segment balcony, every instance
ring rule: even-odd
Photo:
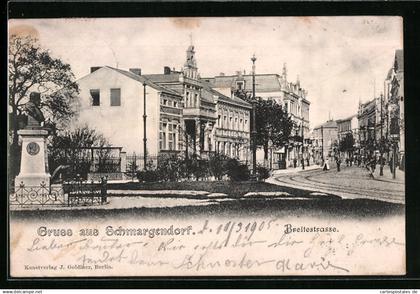
[[[191,117],[195,118],[204,117],[215,119],[217,119],[216,114],[216,112],[214,111],[209,110],[200,108],[184,108],[183,111],[183,116],[191,118]]]
[[[165,106],[161,105],[160,107],[160,111],[164,113],[170,114],[177,115],[181,116],[182,114],[182,109],[177,108],[168,106]]]
[[[236,130],[223,129],[217,128],[216,131],[216,136],[220,137],[239,138],[249,139],[250,138],[250,134],[251,133],[247,132]]]

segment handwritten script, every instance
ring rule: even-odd
[[[380,255],[404,251],[404,240],[395,236],[380,232],[374,235],[360,232],[346,232],[343,228],[327,226],[301,226],[293,230],[293,224],[285,223],[276,218],[263,220],[242,222],[230,220],[224,221],[204,220],[200,223],[188,224],[184,226],[130,227],[110,225],[82,229],[70,227],[60,228],[38,227],[30,237],[25,239],[25,243],[21,240],[19,249],[26,260],[36,261],[24,265],[24,271],[33,273],[40,272],[65,273],[70,271],[78,275],[91,275],[95,273],[122,274],[143,276],[152,275],[230,275],[234,274],[295,275],[337,275],[356,274],[361,262],[369,257],[370,251]]]

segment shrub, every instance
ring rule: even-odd
[[[141,182],[156,182],[160,180],[161,178],[158,171],[156,170],[144,170],[142,171],[138,171],[137,173],[137,177],[140,183]]]
[[[210,174],[214,176],[217,180],[221,180],[223,177],[227,172],[227,164],[226,164],[228,160],[225,155],[216,154],[211,156],[208,163],[209,163],[209,170]]]
[[[231,180],[236,181],[244,181],[249,180],[250,176],[250,173],[247,165],[241,164],[238,160],[234,159],[229,159],[226,165],[227,170],[227,174]]]
[[[210,175],[209,170],[209,165],[207,160],[197,160],[193,161],[193,171],[192,169],[193,174],[197,181],[198,181],[207,177]]]
[[[128,166],[126,174],[133,179],[137,176],[137,173],[139,168],[136,162],[136,157],[134,156],[132,160],[128,163]]]
[[[172,155],[168,157],[163,157],[158,160],[157,172],[158,172],[161,179],[165,181],[175,181],[179,180],[182,176],[181,172],[182,168],[181,167],[183,163],[183,160],[175,155]]]
[[[258,179],[263,181],[268,178],[269,178],[270,174],[270,173],[269,169],[263,166],[259,166],[258,165],[257,170]]]

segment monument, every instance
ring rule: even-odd
[[[50,177],[48,166],[47,142],[46,142],[49,132],[47,128],[40,125],[45,120],[40,108],[41,99],[40,98],[40,93],[36,92],[31,92],[29,101],[25,105],[25,110],[28,116],[28,122],[26,127],[18,131],[18,135],[22,138],[22,147],[20,168],[20,172],[15,181],[15,186],[19,188],[22,184],[26,187],[31,186],[42,186],[49,187],[50,183]]]

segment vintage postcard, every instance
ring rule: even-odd
[[[243,17],[10,19],[8,35],[9,159],[9,244],[11,277],[185,276],[293,276],[402,275],[406,274],[404,86],[403,24],[402,17],[354,16],[350,17]]]

